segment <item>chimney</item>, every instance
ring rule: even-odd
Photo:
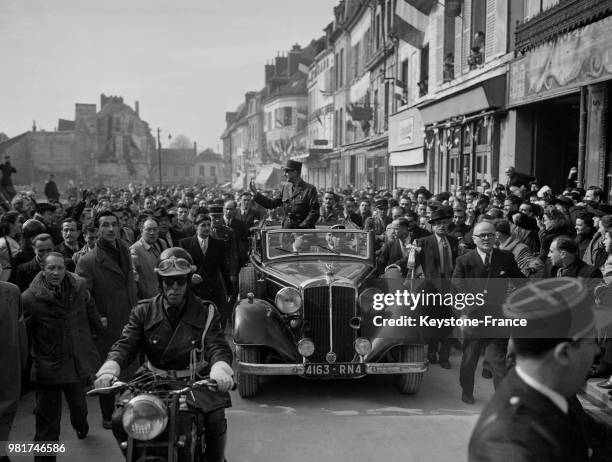
[[[299,68],[299,62],[301,54],[301,49],[300,45],[296,43],[288,53],[288,68],[289,70],[288,75],[291,76],[297,72]]]
[[[139,101],[135,101],[134,106],[135,111],[138,117],[139,115],[140,117],[139,110]]]
[[[267,85],[270,80],[274,75],[275,71],[275,67],[274,64],[266,64],[265,67],[265,84]]]
[[[194,141],[193,143],[194,155],[197,156],[197,143]]]
[[[287,57],[277,56],[275,59],[275,74],[276,76],[280,76],[287,68],[287,61],[288,61]]]
[[[225,120],[227,125],[231,125],[236,119],[237,113],[235,112],[226,112]]]
[[[109,98],[104,94],[101,94],[100,97],[100,109],[102,109],[106,103]]]

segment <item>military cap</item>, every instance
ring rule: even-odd
[[[288,170],[301,171],[302,167],[302,163],[297,161],[292,160],[288,159],[290,160],[287,160],[282,168],[284,170]]]
[[[581,279],[570,277],[563,277],[538,280],[527,284],[510,294],[503,306],[503,312],[506,317],[513,319],[526,319],[526,326],[513,327],[513,338],[547,338],[551,339],[564,338],[575,340],[592,336],[596,329],[601,330],[612,324],[612,311],[604,307],[593,307],[587,286]]]

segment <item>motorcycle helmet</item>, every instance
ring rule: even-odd
[[[188,275],[195,272],[196,268],[193,264],[193,260],[190,254],[185,250],[179,247],[172,247],[163,251],[160,256],[160,260],[155,271],[159,277],[166,277]]]

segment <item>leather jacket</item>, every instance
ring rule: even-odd
[[[195,348],[203,348],[202,355],[198,354],[199,361],[208,363],[199,373],[206,376],[215,362],[222,361],[232,364],[232,353],[220,325],[218,310],[214,307],[212,319],[202,341],[208,318],[211,302],[200,299],[189,291],[177,326],[174,330],[162,302],[162,295],[139,302],[134,308],[119,340],[111,348],[106,360],[115,360],[122,369],[128,366],[142,350],[151,365],[158,369],[179,371],[189,369],[191,351]],[[193,392],[200,408],[205,412],[231,406],[229,392],[211,392],[206,389],[198,389]]]

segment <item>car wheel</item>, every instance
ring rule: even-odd
[[[398,375],[396,379],[396,384],[401,394],[415,394],[418,390],[421,384],[423,376],[422,372],[417,373],[410,373]],[[398,348],[399,355],[398,362],[419,362],[424,361],[425,355],[425,349],[424,345],[403,345]]]
[[[251,292],[255,294],[256,290],[256,276],[254,266],[249,265],[241,268],[239,275],[239,296],[240,300],[246,298],[248,293]]]
[[[240,368],[238,366],[236,377],[238,386],[238,390],[241,398],[248,398],[253,397],[257,394],[259,383],[259,376],[251,374],[244,374],[240,372]],[[261,359],[261,351],[259,347],[255,346],[238,346],[236,353],[237,360],[241,362],[252,363],[260,363]]]

